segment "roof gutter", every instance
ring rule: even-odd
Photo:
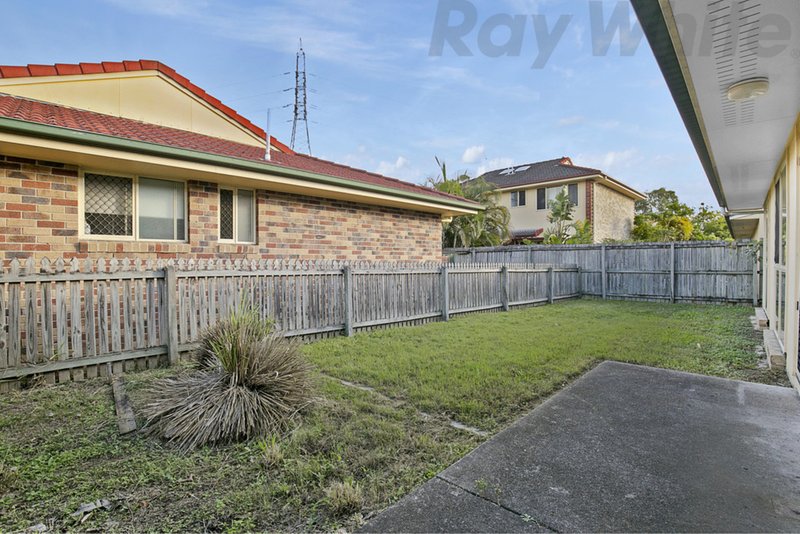
[[[685,72],[675,47],[681,44],[673,41],[664,9],[669,9],[668,1],[640,0],[630,0],[634,9],[682,118],[719,204],[724,210],[727,204],[720,178],[715,166],[711,152],[705,137],[700,114],[697,110],[691,89],[688,70]]]
[[[71,129],[8,118],[0,117],[0,131],[33,137],[130,152],[213,165],[265,174],[285,177],[323,184],[382,194],[405,199],[420,201],[477,212],[482,209],[482,205],[466,200],[462,201],[427,195],[310,172],[259,161],[255,161],[145,142],[126,139],[107,135],[78,131]]]

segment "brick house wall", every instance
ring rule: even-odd
[[[442,259],[440,217],[435,214],[260,190],[256,194],[257,244],[218,243],[219,188],[215,183],[187,181],[188,212],[187,225],[188,242],[131,241],[80,237],[79,188],[80,173],[78,167],[0,155],[0,258],[7,261],[13,258],[74,257],[187,258],[272,259],[277,258],[394,261],[438,261]]]
[[[595,242],[602,242],[606,240],[622,240],[629,239],[633,228],[634,216],[634,200],[599,183],[593,183],[593,229]]]

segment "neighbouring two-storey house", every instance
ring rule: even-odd
[[[458,197],[384,176],[296,153],[272,137],[268,146],[265,131],[164,64],[154,61],[135,61],[48,65],[0,66],[0,259],[40,257],[236,258],[245,259],[280,258],[356,260],[441,260],[441,221],[457,215],[477,213],[481,206]]]
[[[624,240],[629,238],[633,227],[635,201],[646,198],[643,194],[607,175],[601,170],[574,165],[569,157],[562,158],[499,169],[482,174],[482,178],[495,186],[500,195],[500,205],[507,207],[511,218],[511,230],[513,242],[540,241],[549,224],[547,217],[549,210],[548,205],[561,190],[566,189],[574,206],[573,219],[587,221],[592,225],[594,242],[610,240]]]

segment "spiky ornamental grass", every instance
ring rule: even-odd
[[[300,352],[300,341],[287,339],[273,329],[271,322],[261,318],[256,310],[248,309],[237,313],[211,327],[203,334],[196,360],[196,369],[177,377],[160,380],[151,389],[151,402],[145,406],[146,432],[160,437],[186,451],[205,445],[239,441],[284,432],[300,411],[310,403],[312,397],[311,368]]]

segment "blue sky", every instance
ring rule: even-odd
[[[289,143],[292,93],[283,91],[293,85],[293,77],[282,73],[293,70],[298,38],[302,37],[307,56],[310,94],[310,130],[313,155],[418,183],[437,172],[434,155],[446,161],[449,168],[472,173],[568,155],[578,164],[596,167],[642,191],[664,186],[676,190],[681,199],[695,206],[702,202],[717,204],[650,50],[643,39],[632,55],[622,55],[618,33],[605,54],[596,55],[593,47],[609,37],[593,30],[589,0],[489,1],[446,0],[402,1],[299,0],[266,2],[182,0],[41,1],[4,3],[6,19],[0,64],[112,61],[127,59],[154,59],[164,62],[258,124],[266,126],[267,109],[272,107],[272,133]],[[436,27],[459,26],[469,6],[475,6],[475,26],[465,26],[461,40],[469,56],[444,41],[440,54],[430,50]],[[606,26],[615,9],[633,20],[633,11],[625,2],[601,1]],[[536,32],[532,14],[551,31],[562,21],[564,34],[558,39]],[[496,46],[511,42],[510,55],[489,58],[485,33]],[[541,68],[531,68],[539,53],[538,41],[555,48]],[[623,39],[622,45],[634,51],[636,33]],[[450,16],[436,23],[438,9]],[[513,32],[509,20],[523,21]]]

